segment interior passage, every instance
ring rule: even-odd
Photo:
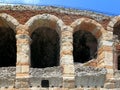
[[[15,33],[11,28],[1,27],[0,28],[0,67],[2,67],[15,66],[16,64],[16,44]]]
[[[33,32],[31,36],[32,40],[31,49],[31,67],[36,68],[42,68],[49,67],[58,66],[59,64],[59,55],[60,49],[59,36],[57,32],[55,32],[57,31],[47,27],[41,27],[39,28],[38,28]]]
[[[88,61],[92,59],[97,57],[97,40],[94,35],[90,32],[83,30],[80,30],[76,31],[73,35],[73,39],[74,37],[73,42],[73,52],[74,62],[78,62],[83,63]]]

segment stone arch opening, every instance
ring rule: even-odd
[[[19,22],[13,17],[5,13],[0,13],[0,67],[17,66],[16,65],[16,40],[15,35],[16,37],[16,32],[15,30],[17,26],[18,24],[19,26]]]
[[[75,32],[74,31],[73,38],[73,54],[74,62],[77,62],[84,63],[92,59],[97,57],[97,47],[98,43],[97,45],[97,40],[94,35],[90,32],[83,30],[79,30]]]
[[[98,23],[94,20],[87,18],[81,18],[79,19],[78,19],[74,22],[71,24],[71,26],[73,29],[73,54],[74,62],[77,62],[84,63],[92,59],[96,59],[98,57],[97,55],[98,49],[98,45],[100,41],[99,41],[101,36],[103,32],[105,32],[104,28]]]
[[[0,30],[0,67],[2,67],[15,66],[16,64],[16,43],[15,32],[13,31],[14,30],[9,27],[2,27],[1,25]]]
[[[35,35],[36,36],[38,37],[42,36],[43,40],[41,38],[41,41],[36,39],[35,38],[36,42],[35,40],[36,43],[40,43],[44,44],[41,42],[45,42],[43,43],[48,46],[48,47],[45,52],[44,54],[45,56],[45,53],[49,53],[52,54],[48,56],[51,58],[51,59],[48,59],[47,57],[46,61],[47,61],[47,59],[51,61],[52,61],[50,65],[50,62],[45,62],[47,63],[44,62],[45,65],[40,65],[42,66],[38,65],[36,66],[32,65],[32,62],[35,60],[31,60],[31,67],[45,68],[46,67],[56,66],[59,65],[60,48],[61,47],[60,43],[61,44],[60,42],[61,38],[61,31],[63,26],[65,26],[62,20],[53,15],[47,14],[43,14],[41,15],[37,15],[30,18],[25,24],[26,25],[29,27],[29,30],[28,30],[31,37],[33,39]],[[34,44],[34,40],[33,40],[31,46],[31,54],[32,54],[33,53],[32,48],[34,46],[33,42]],[[41,49],[44,49],[43,52],[45,49],[41,47]],[[51,53],[49,52],[51,49]],[[32,58],[33,56],[31,55],[31,57]],[[46,41],[43,41],[44,39]],[[41,46],[45,47],[42,45],[41,45]],[[42,58],[44,57],[42,56],[41,56]],[[54,54],[56,55],[51,55]],[[58,51],[59,53],[57,53]],[[54,64],[53,62],[54,60]],[[48,63],[48,65],[46,64]],[[51,43],[48,43],[49,42]],[[50,48],[51,47],[53,48]],[[53,61],[52,59],[53,58]]]
[[[113,30],[113,35],[117,35],[118,36],[118,40],[120,40],[120,21],[119,21],[114,25]]]
[[[59,64],[59,60],[60,44],[60,38],[57,32],[55,32],[57,31],[50,28],[46,27],[40,27],[35,30],[34,31],[31,35],[32,42],[31,47],[31,67],[36,68],[42,68],[49,67],[58,66]]]

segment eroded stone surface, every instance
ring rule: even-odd
[[[43,69],[39,68],[30,68],[30,85],[33,86],[41,86],[41,81],[44,80],[48,80],[49,81],[49,85],[50,87],[55,86],[53,87],[58,87],[62,86],[62,72],[61,67],[50,67],[46,68],[41,68]]]
[[[14,86],[16,75],[15,77],[16,73],[15,75],[16,71],[15,73],[16,69],[15,67],[1,67],[0,70],[0,87],[5,87]]]
[[[106,72],[107,74],[106,69],[102,68],[95,68],[87,66],[83,66],[82,64],[75,64],[75,76],[76,74],[75,79],[75,83],[76,87],[97,87],[95,86],[99,87],[103,87],[106,79]]]

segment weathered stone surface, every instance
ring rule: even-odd
[[[22,88],[29,88],[29,84],[28,84],[29,82],[29,78],[16,78],[15,84],[15,88],[19,88],[17,89]]]
[[[62,86],[62,81],[63,83],[62,76],[62,72],[61,67],[51,67],[42,69],[38,68],[30,68],[30,86],[34,86],[35,87],[40,86],[41,88],[41,81],[44,80],[48,80],[49,82],[49,86],[52,87],[53,86],[54,87],[58,87]]]
[[[1,13],[3,14],[0,14],[0,18],[8,25],[9,25],[9,27],[13,29],[14,31],[19,24],[19,22],[13,17],[5,13]]]
[[[75,88],[75,78],[71,76],[63,76],[63,87],[66,88]]]
[[[75,79],[75,85],[78,87],[100,87],[104,86],[104,85],[106,78],[106,72],[107,74],[106,69],[99,68],[95,68],[87,66],[83,66],[80,64],[76,64],[75,67],[75,76],[76,74]]]
[[[16,75],[15,77],[16,73],[15,75],[16,71],[15,73],[16,68],[14,67],[1,67],[0,70],[0,87],[5,87],[14,86]]]
[[[114,65],[113,60],[113,47],[114,41],[113,36],[113,32],[111,32],[114,28],[117,24],[119,27],[119,22],[120,18],[119,16],[112,19],[110,23],[109,22],[111,18],[112,17],[100,14],[97,14],[93,12],[85,10],[77,10],[61,8],[40,6],[26,6],[22,5],[18,6],[11,6],[8,5],[4,6],[0,6],[0,27],[4,26],[12,28],[16,33],[17,45],[17,59],[16,70],[15,67],[1,67],[0,70],[0,90],[104,90],[102,89],[107,90],[109,89],[114,90],[119,90],[120,88],[120,75],[118,70],[114,72],[113,65]],[[39,27],[47,27],[57,30],[55,31],[59,34],[60,40],[60,66],[56,67],[40,68],[30,68],[30,45],[31,41],[30,36],[33,31]],[[94,63],[94,61],[88,62],[84,64],[75,64],[74,66],[73,53],[73,33],[78,30],[81,28],[91,32],[98,40],[99,45],[98,48],[98,57]],[[42,84],[41,81],[44,80],[48,80],[49,82],[49,88],[41,88]],[[105,30],[106,28],[107,26],[107,29],[111,31],[107,31]],[[103,67],[101,68],[95,68],[97,67]],[[43,14],[41,15],[36,15],[38,14]],[[104,88],[99,88],[102,87],[105,86]],[[15,18],[11,17],[14,16]],[[102,68],[105,67],[106,69]],[[7,14],[4,13],[6,12]],[[32,17],[31,19],[29,18]],[[106,71],[107,68],[107,73]],[[107,76],[107,81],[106,79]],[[110,78],[112,77],[113,79]],[[69,89],[72,88],[74,89]]]

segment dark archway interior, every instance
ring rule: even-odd
[[[15,66],[16,64],[16,42],[15,33],[11,28],[1,27],[0,28],[0,67],[2,67]]]
[[[118,35],[118,39],[120,40],[120,22],[118,22],[114,27],[113,33],[114,35]]]
[[[117,63],[118,67],[117,65],[119,71],[120,69],[120,54],[118,57],[118,65]]]
[[[36,68],[42,68],[49,67],[58,66],[59,64],[59,55],[60,49],[59,36],[57,32],[55,32],[57,31],[47,27],[42,27],[37,29],[32,33],[31,38],[32,38],[31,51],[31,67]]]
[[[97,40],[94,35],[91,34],[93,33],[83,30],[80,30],[76,31],[73,35],[73,39],[74,37],[73,42],[73,52],[74,62],[77,62],[84,63],[92,59],[97,57]]]
[[[120,21],[118,22],[114,25],[114,27],[113,34],[118,36],[118,40],[120,40]],[[118,56],[117,65],[117,69],[120,70],[120,55]]]

